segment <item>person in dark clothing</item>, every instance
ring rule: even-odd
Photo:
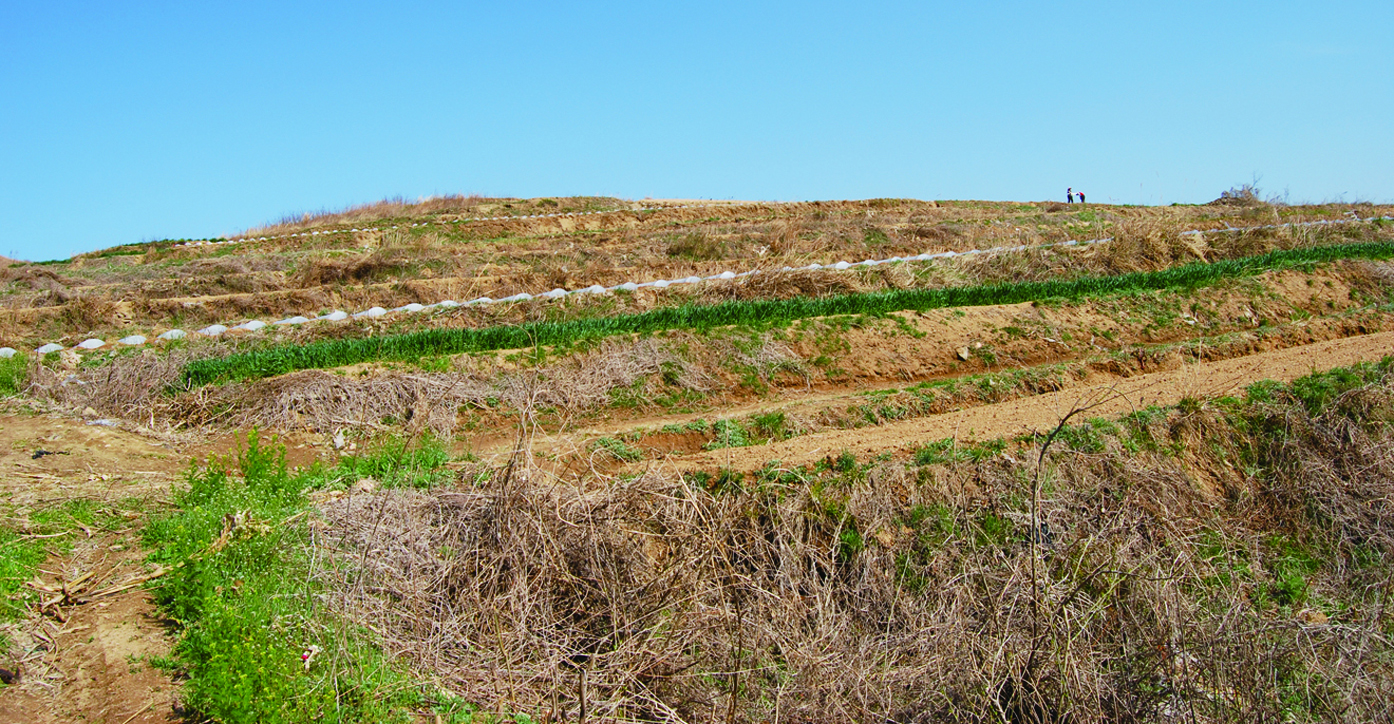
[[[1085,196],[1083,192],[1078,192],[1077,197],[1078,195],[1078,200],[1080,204],[1084,204],[1085,202]]]
[[[1074,196],[1073,192],[1072,187],[1067,189],[1067,203],[1074,203]]]

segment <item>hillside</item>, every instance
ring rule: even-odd
[[[886,199],[789,203],[451,197],[291,218],[224,239],[159,241],[100,250],[60,262],[0,266],[0,389],[10,529],[37,559],[15,562],[16,584],[7,664],[31,675],[0,693],[0,709],[58,722],[120,714],[157,721],[177,702],[213,720],[238,721],[227,677],[264,659],[274,672],[237,695],[301,708],[259,717],[458,716],[466,712],[629,721],[1374,721],[1390,713],[1394,655],[1380,586],[1393,554],[1394,392],[1386,358],[1394,348],[1394,206],[1238,204],[1160,207]],[[95,589],[132,617],[157,605],[178,624],[137,653],[169,657],[188,680],[171,700],[164,673],[145,666],[103,679],[76,708],[53,698],[88,664],[59,624],[72,615],[101,633],[129,623],[103,614]]]

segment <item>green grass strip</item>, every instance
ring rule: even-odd
[[[1261,255],[1206,264],[1198,263],[1156,271],[1052,281],[887,291],[826,297],[723,302],[715,305],[686,305],[612,317],[473,329],[440,329],[373,338],[332,340],[261,350],[193,362],[185,367],[183,381],[191,387],[227,381],[265,378],[304,369],[320,369],[376,361],[409,361],[428,356],[555,345],[624,334],[640,334],[677,329],[701,329],[726,326],[779,324],[806,318],[1018,303],[1049,298],[1071,299],[1139,291],[1199,287],[1222,279],[1252,275],[1277,268],[1342,259],[1394,259],[1394,242],[1371,242],[1276,251]]]

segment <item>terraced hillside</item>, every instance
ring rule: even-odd
[[[313,568],[296,575],[342,597],[316,615],[366,626],[369,649],[432,682],[427,694],[381,699],[405,710],[658,721],[1098,721],[1378,718],[1394,698],[1393,622],[1372,586],[1392,546],[1388,356],[1394,349],[1394,208],[1368,205],[1279,206],[1242,202],[1165,208],[886,199],[800,203],[448,198],[294,219],[224,239],[149,242],[0,270],[0,394],[9,393],[9,420],[39,412],[209,454],[252,429],[278,434],[293,463],[321,462],[309,478],[282,472],[256,448],[192,474],[182,510],[230,508],[204,523],[205,548],[163,544],[201,561],[241,540],[262,540],[279,520],[307,536],[278,543],[336,560],[357,582]],[[209,651],[182,640],[194,710],[230,722],[235,706],[216,687]],[[298,634],[297,652],[346,645],[323,620]],[[279,674],[303,702],[323,679],[295,661]],[[180,615],[191,632],[233,595],[220,588]],[[1354,642],[1363,647],[1358,666],[1328,654]],[[244,480],[242,498],[224,500],[217,481]],[[260,483],[305,498],[257,498]],[[358,658],[323,675],[361,677]],[[422,683],[367,682],[400,694]]]

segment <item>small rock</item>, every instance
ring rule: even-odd
[[[88,418],[95,418],[100,414],[93,408],[89,406],[83,409],[82,413],[83,417]]]
[[[345,438],[342,430],[334,432],[332,439],[333,447],[337,450],[343,449],[345,445]]]
[[[964,346],[965,347],[960,347],[957,351],[957,355],[960,360],[967,361],[970,357],[970,351],[968,347]]]

